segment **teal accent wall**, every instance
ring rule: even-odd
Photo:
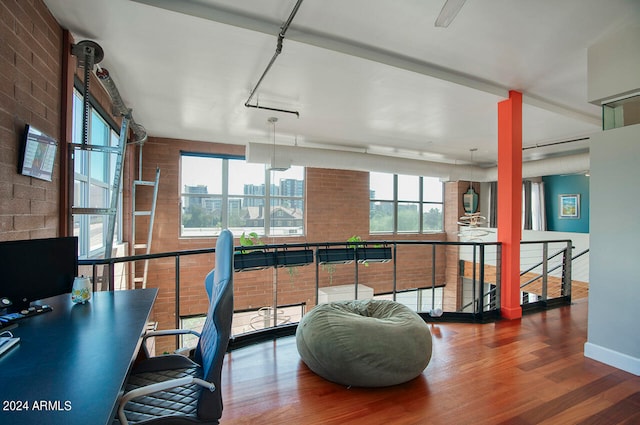
[[[557,175],[555,176],[546,176],[542,178],[545,189],[545,201],[547,225],[547,230],[554,231],[584,233],[589,233],[589,207],[590,203],[589,192],[589,177],[582,175],[569,175],[567,176]],[[566,194],[580,194],[580,218],[560,218],[559,206],[559,195]]]

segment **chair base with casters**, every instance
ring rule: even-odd
[[[134,370],[125,388],[125,394],[122,399],[118,413],[118,419],[121,424],[142,422],[146,424],[164,423],[181,424],[203,423],[218,424],[219,420],[215,419],[210,422],[204,422],[197,417],[197,401],[203,386],[205,390],[215,391],[215,385],[202,380],[202,368],[196,363],[181,355],[162,356],[162,361],[155,365],[159,370],[150,369],[143,361],[140,368]]]

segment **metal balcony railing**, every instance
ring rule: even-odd
[[[499,243],[422,241],[359,241],[288,244],[270,244],[251,247],[241,246],[235,247],[237,253],[261,252],[263,257],[273,257],[271,265],[236,270],[236,310],[234,320],[234,334],[236,339],[253,338],[256,332],[291,332],[306,310],[319,303],[344,298],[383,298],[392,299],[407,305],[427,320],[436,321],[489,321],[498,317],[500,302],[500,269],[501,247]],[[97,290],[129,289],[117,286],[116,282],[129,282],[124,274],[138,263],[149,261],[150,273],[163,278],[162,283],[149,280],[149,286],[160,287],[158,301],[173,304],[174,314],[170,314],[175,323],[160,323],[159,328],[183,327],[183,321],[205,313],[186,309],[181,302],[181,297],[192,297],[196,283],[205,298],[204,275],[181,283],[181,276],[190,271],[194,263],[213,265],[214,248],[208,248],[93,260],[80,260],[79,264],[92,279]],[[244,294],[250,281],[255,292],[264,294],[257,303]],[[563,260],[562,275],[570,276],[570,256]],[[292,260],[284,260],[284,252],[298,255]],[[561,256],[559,252],[547,256],[547,262]],[[298,265],[310,263],[316,266],[296,269]],[[570,284],[563,291],[570,296]],[[556,271],[553,266],[546,269],[548,273]],[[236,267],[241,263],[237,256]],[[295,260],[303,263],[287,263]]]

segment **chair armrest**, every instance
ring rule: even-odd
[[[200,333],[194,330],[186,329],[171,329],[169,330],[164,330],[150,331],[144,334],[142,338],[142,348],[144,351],[144,353],[147,358],[151,357],[146,346],[145,341],[150,337],[168,336],[175,335],[184,335],[189,334],[194,335],[199,338],[200,337]]]
[[[188,376],[185,377],[173,379],[137,388],[122,395],[119,401],[118,413],[118,417],[122,425],[128,425],[128,421],[124,412],[125,405],[132,399],[153,393],[177,387],[193,384],[199,385],[207,389],[212,392],[216,389],[215,384],[206,381],[195,377]]]
[[[169,329],[171,330],[166,330],[152,331],[148,332],[143,335],[143,339],[147,339],[148,337],[165,336],[170,335],[191,334],[200,337],[200,333],[194,330],[186,329]]]

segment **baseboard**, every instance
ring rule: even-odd
[[[587,357],[633,374],[640,377],[640,358],[635,358],[625,354],[591,343],[587,342],[584,347],[584,355]]]

